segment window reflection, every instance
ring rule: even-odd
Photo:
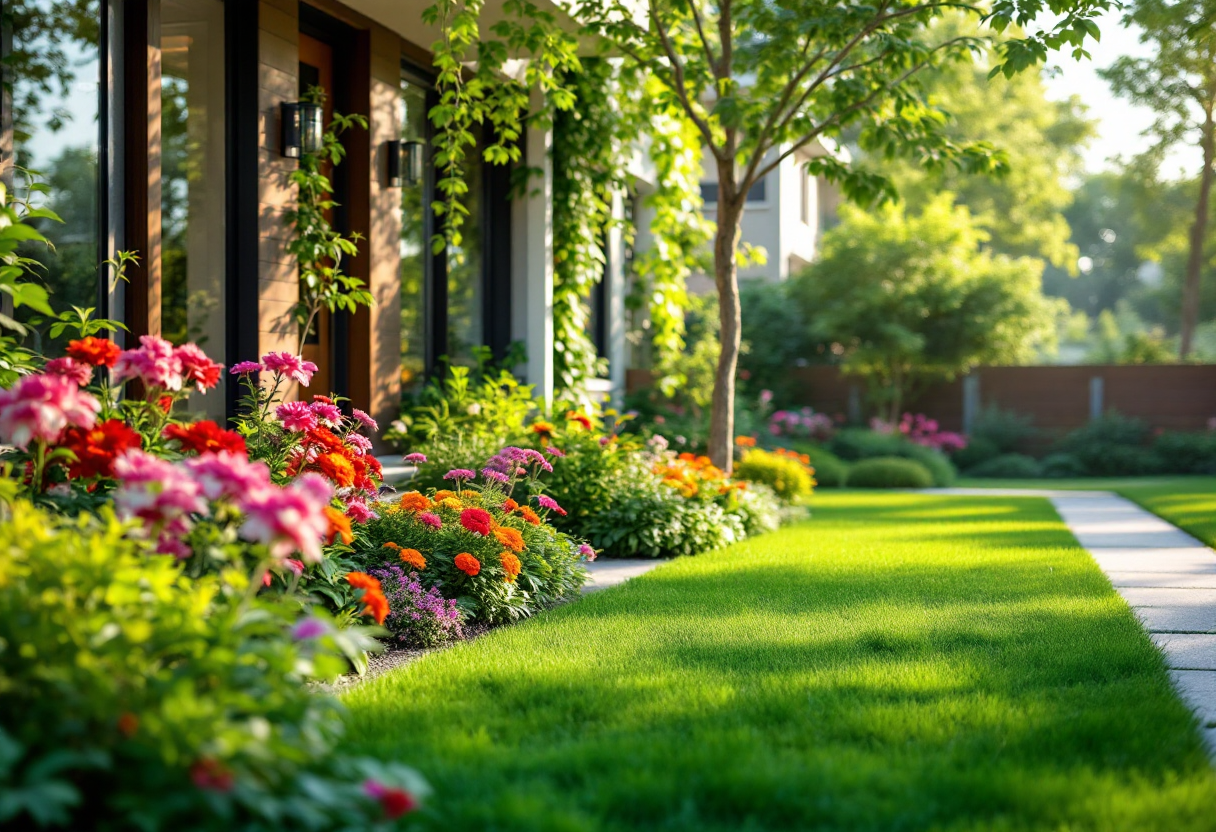
[[[424,222],[425,214],[424,182],[405,182],[401,187],[402,209],[402,227],[400,247],[401,261],[401,384],[403,396],[415,392],[424,378],[426,367],[426,312],[428,300],[426,277],[426,259],[429,249]],[[426,141],[426,92],[424,88],[403,78],[401,84],[401,100],[403,108],[401,135],[403,141]]]
[[[162,0],[161,47],[162,73],[161,114],[161,179],[162,333],[174,343],[197,341],[215,360],[225,363],[224,272],[225,268],[224,103],[223,3],[219,0]],[[219,390],[191,404],[222,416],[225,398]]]
[[[51,305],[62,311],[70,306],[97,307],[99,298],[99,221],[98,196],[100,45],[99,3],[95,0],[21,0],[3,3],[4,22],[12,31],[12,46],[5,56],[6,79],[11,79],[15,165],[37,173],[36,179],[48,186],[48,193],[33,195],[33,205],[52,209],[64,222],[37,220],[33,222],[53,245],[53,249],[37,243],[23,246],[21,253],[43,264],[42,276],[51,293]],[[19,192],[27,180],[18,172],[14,181]]]
[[[447,354],[453,364],[475,364],[475,348],[484,345],[482,243],[483,163],[477,149],[468,153],[465,174],[469,192],[462,198],[469,212],[461,229],[462,241],[460,246],[448,245],[448,315]]]

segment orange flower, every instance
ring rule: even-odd
[[[521,552],[526,547],[521,533],[516,529],[505,527],[494,528],[492,533],[499,543],[511,550],[515,552]]]
[[[520,514],[525,521],[535,526],[539,526],[541,522],[539,517],[534,510],[527,506],[521,506],[519,509]]]
[[[582,426],[585,430],[591,431],[593,427],[592,420],[584,413],[574,410],[566,412],[566,420],[575,422]]]
[[[506,575],[506,582],[513,582],[518,576],[521,570],[521,563],[518,557],[514,554],[508,551],[504,551],[500,555],[501,564]]]
[[[338,510],[326,505],[323,510],[325,515],[329,522],[328,541],[332,545],[339,537],[343,543],[348,545],[352,543],[354,538],[351,526],[351,519]]]
[[[354,483],[355,471],[351,462],[344,456],[336,452],[329,452],[319,456],[316,461],[316,466],[321,473],[340,487],[349,487]]]
[[[455,497],[448,497],[437,501],[437,505],[456,511],[461,511],[464,507],[463,503]]]
[[[511,498],[507,498],[503,503],[501,508],[505,512],[512,512],[518,509],[519,507],[518,503]]]
[[[465,489],[460,492],[458,496],[471,503],[475,503],[480,501],[481,496],[480,492],[468,489]]]
[[[433,499],[434,503],[438,503],[445,499],[455,498],[457,496],[454,492],[447,490],[440,490],[435,492]]]
[[[543,445],[551,438],[555,428],[553,424],[542,420],[538,420],[532,424],[531,431],[537,435],[540,439]]]
[[[398,544],[392,541],[388,541],[383,544],[381,548],[388,548],[393,550],[400,551],[402,547]]]
[[[67,355],[80,362],[94,366],[101,366],[112,367],[116,364],[122,349],[111,340],[89,336],[82,339],[70,341],[66,350]]]
[[[137,716],[130,712],[123,712],[116,723],[119,730],[124,736],[129,738],[135,735],[138,730],[139,724],[139,720]]]
[[[479,574],[481,567],[480,562],[469,553],[459,553],[454,560],[454,566],[471,577]]]
[[[754,437],[748,436],[737,436],[735,440],[735,444],[740,447],[756,447],[757,441]]]
[[[404,494],[400,500],[400,505],[403,510],[418,512],[424,511],[431,508],[432,503],[426,496],[417,491],[411,491]]]
[[[373,617],[377,624],[382,624],[387,616],[391,612],[387,599],[379,589],[365,590],[362,600],[365,605],[360,614]]]
[[[399,556],[402,561],[419,570],[424,570],[426,567],[426,561],[422,554],[417,550],[413,549],[401,549],[399,547]]]
[[[345,578],[349,585],[357,589],[372,590],[380,591],[381,587],[379,580],[365,573],[355,571],[346,574]]]

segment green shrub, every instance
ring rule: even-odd
[[[952,461],[960,469],[968,472],[977,466],[996,458],[1002,454],[1002,450],[994,441],[973,435],[969,437],[967,446],[953,454]]]
[[[1087,471],[1084,465],[1078,458],[1071,454],[1061,453],[1055,453],[1044,457],[1040,463],[1043,476],[1053,478],[1069,478],[1087,476]]]
[[[745,453],[743,457],[735,466],[733,474],[735,478],[750,482],[767,484],[781,498],[791,502],[810,496],[814,482],[808,466],[791,456],[778,454],[758,448],[753,448]]]
[[[734,500],[726,509],[727,513],[736,517],[740,520],[745,535],[749,537],[777,530],[785,519],[783,502],[769,486],[757,483],[744,490],[734,492]]]
[[[1216,431],[1190,433],[1186,432],[1169,431],[1163,433],[1154,440],[1152,449],[1161,460],[1163,471],[1167,473],[1186,474],[1216,474]]]
[[[384,436],[402,448],[426,453],[428,444],[441,440],[458,440],[471,445],[500,447],[505,444],[521,441],[527,432],[527,424],[540,409],[540,403],[532,397],[532,386],[523,384],[506,370],[493,370],[485,359],[476,367],[451,366],[445,379],[435,378],[422,391],[416,405],[407,408],[399,421]]]
[[[814,472],[815,479],[819,487],[837,488],[845,486],[849,470],[848,464],[827,450],[820,448],[816,448],[808,452]]]
[[[851,487],[862,488],[928,488],[934,484],[933,476],[925,466],[913,460],[899,457],[875,457],[858,461],[850,468],[848,482]]]
[[[841,458],[850,462],[878,457],[898,457],[916,461],[929,471],[933,479],[933,484],[939,487],[948,487],[954,483],[957,473],[949,459],[940,451],[912,443],[899,433],[885,434],[862,428],[849,428],[839,432],[828,446],[831,451]],[[850,468],[848,484],[852,485],[852,473]]]
[[[982,440],[996,447],[997,453],[1012,453],[1037,434],[1031,417],[993,406],[980,409],[972,423],[969,438],[970,442]],[[961,467],[965,467],[962,462],[957,462]]]
[[[1022,454],[1001,454],[967,471],[970,476],[982,478],[997,478],[1026,479],[1039,477],[1043,475],[1042,465],[1032,457]]]
[[[696,554],[725,546],[743,539],[745,532],[743,521],[715,503],[689,500],[652,477],[638,479],[629,491],[621,495],[602,511],[590,516],[583,528],[583,533],[595,548],[604,550],[605,555],[619,557],[667,557]]]
[[[384,808],[363,789],[367,779],[417,792],[423,787],[414,773],[399,766],[343,758],[339,753],[343,726],[336,702],[306,687],[307,677],[333,677],[347,666],[335,647],[340,632],[322,616],[297,623],[299,606],[250,596],[244,574],[235,570],[190,579],[172,558],[151,554],[149,545],[123,537],[126,529],[109,514],[70,522],[18,502],[0,529],[0,781],[0,828],[254,830],[383,828]]]
[[[1160,460],[1148,450],[1149,427],[1144,421],[1110,412],[1070,432],[1056,442],[1052,452],[1070,454],[1080,462],[1089,476],[1133,476],[1159,472],[1163,466]]]

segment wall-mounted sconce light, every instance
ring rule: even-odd
[[[281,116],[282,144],[282,155],[291,158],[299,158],[302,153],[311,153],[320,150],[323,139],[322,109],[320,104],[308,102],[284,102],[280,104]]]
[[[387,175],[389,187],[415,186],[422,182],[423,174],[423,142],[392,140],[387,143]]]

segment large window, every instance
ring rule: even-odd
[[[401,260],[401,380],[403,396],[415,392],[426,375],[429,289],[427,276],[430,247],[427,238],[425,176],[415,181],[404,179],[401,190],[402,205]],[[416,142],[423,145],[417,149],[426,158],[425,146],[427,119],[427,90],[412,79],[403,78],[401,82],[401,99],[402,109],[401,138],[403,142]]]
[[[224,54],[223,20],[224,8],[222,0],[161,0],[162,93],[161,98],[161,169],[162,333],[174,343],[197,341],[215,360],[225,363],[225,250],[221,242],[225,237]],[[195,403],[222,416],[225,398],[212,392]]]
[[[34,195],[33,204],[52,209],[64,222],[36,221],[40,231],[53,243],[53,249],[41,244],[26,244],[21,252],[44,264],[43,276],[55,308],[65,310],[71,305],[97,308],[100,299],[99,280],[100,249],[99,190],[100,11],[97,0],[11,0],[2,4],[5,21],[13,33],[12,46],[6,57],[5,81],[11,85],[14,164],[34,174],[15,173],[15,185],[20,196],[30,177],[48,186],[48,193]]]
[[[454,364],[473,364],[475,359],[475,350],[486,343],[484,314],[485,300],[485,279],[482,256],[483,237],[484,179],[485,171],[479,147],[466,157],[465,176],[469,191],[462,199],[469,212],[461,229],[461,245],[449,244],[447,248],[447,356]]]

